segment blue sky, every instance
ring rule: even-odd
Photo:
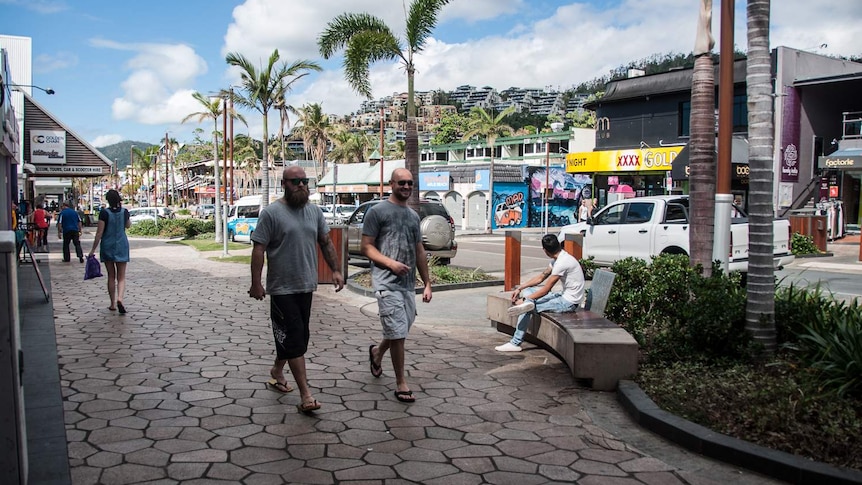
[[[330,19],[342,12],[368,12],[384,19],[398,34],[404,22],[402,0],[245,0],[188,0],[135,2],[99,0],[0,0],[0,34],[32,37],[33,84],[57,91],[53,97],[34,90],[34,98],[78,135],[98,147],[125,140],[156,143],[167,133],[181,142],[192,142],[196,122],[179,123],[186,115],[201,110],[190,92],[211,93],[237,82],[237,76],[228,70],[223,58],[229,52],[239,52],[262,63],[276,47],[287,62],[306,58],[320,62],[325,71],[299,81],[289,99],[290,104],[321,103],[326,113],[345,114],[355,111],[362,99],[344,82],[339,59],[323,61],[317,52],[315,39]],[[513,86],[566,88],[604,74],[619,65],[657,53],[692,51],[699,0],[454,0],[443,9],[437,29],[417,62],[416,90],[451,89],[463,84],[490,85],[500,90]],[[772,0],[772,47],[782,45],[832,55],[862,55],[862,0]],[[375,99],[406,90],[406,77],[398,64],[384,63],[372,67],[371,82]],[[745,2],[736,1],[735,44],[745,50]],[[236,128],[260,139],[262,133],[260,114],[245,113],[250,126]],[[718,38],[720,0],[714,0],[713,33]],[[210,125],[204,125],[205,138],[209,138]]]

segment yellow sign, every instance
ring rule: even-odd
[[[604,151],[569,153],[566,157],[566,172],[571,173],[616,172],[651,171],[670,171],[673,161],[682,150],[682,146],[669,147]]]

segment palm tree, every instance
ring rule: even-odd
[[[357,163],[366,162],[368,154],[375,141],[366,134],[358,133],[352,133],[341,127],[335,131],[332,136],[334,147],[330,153],[330,157],[334,160],[343,163]]]
[[[247,136],[239,135],[234,139],[234,158],[237,162],[237,167],[240,171],[244,190],[250,181],[253,191],[257,190],[257,173],[260,169],[261,164],[257,151],[254,146],[254,140]],[[245,190],[242,195],[248,195]]]
[[[144,185],[144,180],[148,178],[148,194],[151,185],[150,181],[155,181],[155,161],[158,151],[158,146],[152,146],[144,150],[136,147],[133,148],[133,158],[138,160],[137,161],[136,171],[141,175],[141,185]],[[153,173],[153,177],[149,178],[149,173],[152,169]],[[146,199],[149,201],[149,194]]]
[[[215,242],[222,242],[221,219],[221,193],[219,167],[219,161],[218,138],[219,134],[218,125],[218,120],[223,112],[223,103],[221,98],[217,97],[210,98],[198,92],[193,92],[192,97],[200,103],[203,107],[202,111],[189,114],[182,120],[183,124],[187,121],[194,119],[200,123],[208,118],[212,119],[214,124],[213,139],[213,152],[215,187],[215,213],[214,217],[216,230],[215,233]]]
[[[494,187],[493,183],[494,179],[494,145],[497,138],[511,133],[514,130],[508,125],[503,123],[503,120],[515,111],[514,107],[510,106],[505,109],[496,116],[494,116],[482,107],[477,106],[471,109],[467,130],[463,137],[463,141],[469,140],[475,137],[484,137],[490,150],[489,183],[489,193],[487,203],[487,214],[485,220],[485,231],[492,234],[492,222],[491,220],[494,216],[493,206],[494,200],[493,191]]]
[[[312,103],[301,107],[296,114],[298,118],[293,129],[293,133],[299,136],[303,141],[306,152],[311,154],[311,158],[317,162],[317,180],[321,180],[325,174],[325,159],[329,141],[329,137],[332,131],[332,126],[327,115],[324,114],[321,105],[317,103]]]
[[[768,352],[774,352],[776,347],[775,310],[775,282],[773,262],[773,157],[773,108],[769,38],[770,0],[748,0],[747,11],[748,32],[747,91],[750,177],[749,188],[749,269],[747,280],[746,327],[757,342],[761,343]]]
[[[714,69],[711,54],[714,42],[711,36],[711,18],[712,0],[702,0],[699,24],[694,54],[696,56],[692,83],[689,148],[690,154],[690,262],[693,266],[701,265],[706,276],[711,274],[713,251],[715,193],[716,187]]]
[[[346,79],[354,90],[371,99],[371,88],[369,78],[369,67],[371,63],[380,60],[400,60],[407,74],[408,87],[405,165],[417,181],[419,169],[418,135],[416,125],[416,109],[414,97],[414,79],[415,71],[414,56],[422,51],[437,22],[438,13],[450,0],[413,0],[406,15],[405,38],[401,39],[379,18],[366,13],[356,14],[347,13],[339,15],[332,20],[318,39],[318,46],[322,56],[327,60],[337,51],[344,49],[344,67]],[[418,210],[418,190],[414,190],[408,204]]]
[[[266,65],[258,69],[243,54],[232,52],[226,55],[228,65],[240,68],[241,76],[242,92],[232,91],[234,104],[253,109],[261,113],[263,120],[263,141],[269,140],[268,127],[268,114],[278,100],[291,90],[294,83],[312,71],[322,71],[321,67],[317,63],[307,60],[299,60],[288,65],[284,63],[278,64],[279,54],[277,49],[272,52]],[[268,145],[264,142],[263,165],[263,189],[262,206],[268,206],[270,189]]]

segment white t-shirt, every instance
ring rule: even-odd
[[[589,216],[590,210],[589,212],[589,208],[585,205],[581,205],[579,209],[579,221],[586,221]]]
[[[562,297],[569,302],[576,304],[580,304],[584,298],[585,278],[582,270],[576,258],[575,258],[562,249],[551,265],[551,275],[559,276],[559,280],[563,288]]]

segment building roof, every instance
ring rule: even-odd
[[[605,103],[626,100],[653,95],[660,95],[691,91],[692,86],[693,68],[673,70],[666,72],[612,81],[608,83],[605,95],[584,105],[588,109],[594,110],[598,106]],[[746,79],[747,59],[739,59],[734,62],[734,83],[743,83]],[[719,64],[715,63],[714,68],[715,87],[719,85]]]

